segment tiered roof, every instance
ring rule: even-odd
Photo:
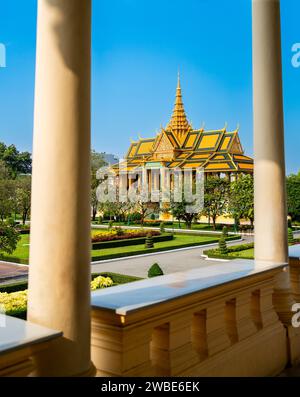
[[[166,128],[162,128],[157,137],[145,139],[140,138],[136,141],[132,142],[126,156],[128,169],[131,170],[145,164],[150,167],[152,163],[164,165],[170,168],[180,167],[181,168],[189,168],[204,167],[205,172],[253,172],[253,159],[245,155],[239,137],[239,129],[232,131],[227,131],[226,126],[222,129],[205,131],[204,128],[194,130],[188,120],[186,116],[183,103],[179,75],[178,77],[175,105],[171,119]],[[117,171],[118,165],[112,167]]]

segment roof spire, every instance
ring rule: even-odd
[[[179,142],[183,144],[184,138],[185,140],[186,135],[192,128],[188,121],[186,116],[182,99],[182,96],[180,80],[180,74],[178,70],[178,79],[176,93],[176,97],[175,104],[172,116],[170,121],[166,129],[173,132]]]

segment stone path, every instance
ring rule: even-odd
[[[92,272],[112,272],[141,277],[147,277],[147,273],[150,266],[154,263],[158,263],[166,275],[167,274],[184,271],[207,266],[213,264],[217,264],[215,260],[206,260],[201,257],[203,250],[213,248],[218,244],[214,244],[209,247],[205,246],[169,251],[147,255],[126,258],[122,258],[115,260],[103,261],[92,264]],[[227,244],[229,245],[234,245],[243,243],[249,243],[253,241],[252,237],[248,236],[244,238],[243,242],[233,242]],[[221,265],[222,265],[222,261],[216,261]]]
[[[0,284],[3,283],[7,282],[9,280],[13,280],[18,281],[23,279],[27,279],[28,270],[28,266],[25,266],[13,264],[6,262],[0,261]]]
[[[210,263],[214,263],[216,262],[211,260],[207,261],[202,258],[203,250],[216,247],[217,243],[209,246],[194,247],[174,250],[151,254],[110,260],[97,262],[91,265],[92,272],[112,272],[141,277],[147,277],[147,273],[149,268],[153,263],[158,262],[165,274],[177,272],[181,272],[202,266],[209,266]],[[28,267],[6,262],[0,262],[0,284],[8,281],[12,282],[27,279],[28,271]],[[253,237],[249,236],[244,237],[243,243],[247,243],[253,241]],[[241,242],[233,241],[227,245],[241,244]]]

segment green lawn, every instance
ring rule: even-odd
[[[252,249],[241,250],[243,251],[231,252],[229,252],[228,255],[230,257],[249,259],[253,259],[254,257],[254,248],[250,248]]]
[[[218,241],[218,237],[214,236],[175,235],[173,240],[155,243],[154,248],[149,249],[145,249],[143,245],[137,245],[104,249],[91,251],[92,253],[93,260],[98,260],[119,257],[128,256],[136,254],[148,253],[152,252],[163,251],[170,249],[199,245]],[[29,235],[21,235],[21,238],[14,253],[10,255],[6,254],[1,259],[18,263],[28,263],[29,253]],[[92,235],[100,233],[102,232],[98,230],[92,230]]]
[[[213,231],[213,229],[212,225],[208,225],[207,223],[196,223],[198,224],[193,223],[191,229],[187,229],[189,230],[204,230]],[[179,226],[179,222],[175,222],[174,221],[172,225],[170,225],[166,222],[164,226],[169,229],[180,229],[187,230],[185,223],[181,222]],[[128,226],[128,222],[113,222],[113,227],[116,226]],[[217,231],[221,231],[223,227],[223,225],[217,224]],[[234,229],[233,225],[227,225],[229,231],[234,231]],[[130,227],[131,226],[141,227],[141,225],[132,223],[130,223]],[[143,227],[151,227],[151,225],[146,222]],[[108,223],[103,223],[102,226],[108,226]],[[95,225],[98,225],[98,222],[91,222]],[[160,226],[155,224],[154,228],[158,228]]]
[[[138,254],[144,254],[154,252],[163,251],[176,248],[183,247],[194,246],[218,241],[218,237],[214,236],[176,235],[175,235],[173,240],[169,241],[159,242],[155,243],[154,248],[145,249],[143,245],[136,245],[124,247],[109,248],[98,250],[92,251],[93,259],[94,260],[108,259],[110,258],[128,256]]]
[[[29,234],[23,234],[25,235],[21,235],[21,238],[18,243],[17,246],[16,250],[11,255],[7,254],[3,255],[0,260],[5,260],[14,262],[19,263],[26,263],[28,262],[29,254]]]

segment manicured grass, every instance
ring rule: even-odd
[[[134,255],[141,254],[145,254],[149,253],[169,250],[177,248],[189,247],[194,246],[207,244],[211,243],[218,242],[218,238],[216,236],[182,235],[175,235],[173,240],[155,243],[154,248],[147,249],[138,245],[129,246],[123,247],[110,248],[98,250],[94,250],[92,259],[93,261],[100,260],[109,259]]]
[[[253,259],[254,257],[254,248],[250,248],[252,249],[248,249],[236,252],[230,252],[228,253],[228,257],[240,258],[247,259]]]
[[[213,226],[205,223],[193,223],[191,229],[187,229],[185,223],[181,222],[179,225],[179,222],[174,222],[171,225],[166,222],[164,226],[165,226],[165,228],[173,229],[192,230],[202,230],[213,231]],[[128,226],[128,222],[113,222],[113,227],[118,226]],[[158,223],[153,226],[149,223],[145,222],[144,227],[151,227],[158,228],[160,223],[159,221]],[[219,224],[217,224],[216,231],[221,231],[223,227],[223,225]],[[139,224],[135,223],[130,223],[129,227],[130,226],[143,227]],[[234,231],[234,226],[232,225],[227,225],[229,231]],[[108,226],[108,222],[103,223],[99,225]],[[96,222],[92,222],[92,224],[97,225],[100,223]]]
[[[139,254],[143,254],[153,252],[164,251],[176,248],[200,245],[217,242],[219,237],[214,235],[200,235],[176,234],[173,240],[160,242],[155,243],[154,248],[149,249],[145,249],[143,245],[135,245],[122,247],[108,248],[97,250],[92,250],[91,252],[93,261],[120,257],[124,257]],[[24,264],[28,264],[29,254],[29,235],[21,235],[21,239],[19,241],[16,249],[13,254],[10,255],[6,254],[2,256],[1,260]],[[94,235],[100,233],[102,231],[92,229],[91,233]],[[232,237],[228,238],[232,240]]]
[[[14,262],[19,263],[27,264],[28,263],[29,253],[29,234],[23,234],[25,235],[21,235],[21,237],[17,245],[17,247],[15,251],[10,255],[9,254],[5,254],[0,257],[1,260]]]

